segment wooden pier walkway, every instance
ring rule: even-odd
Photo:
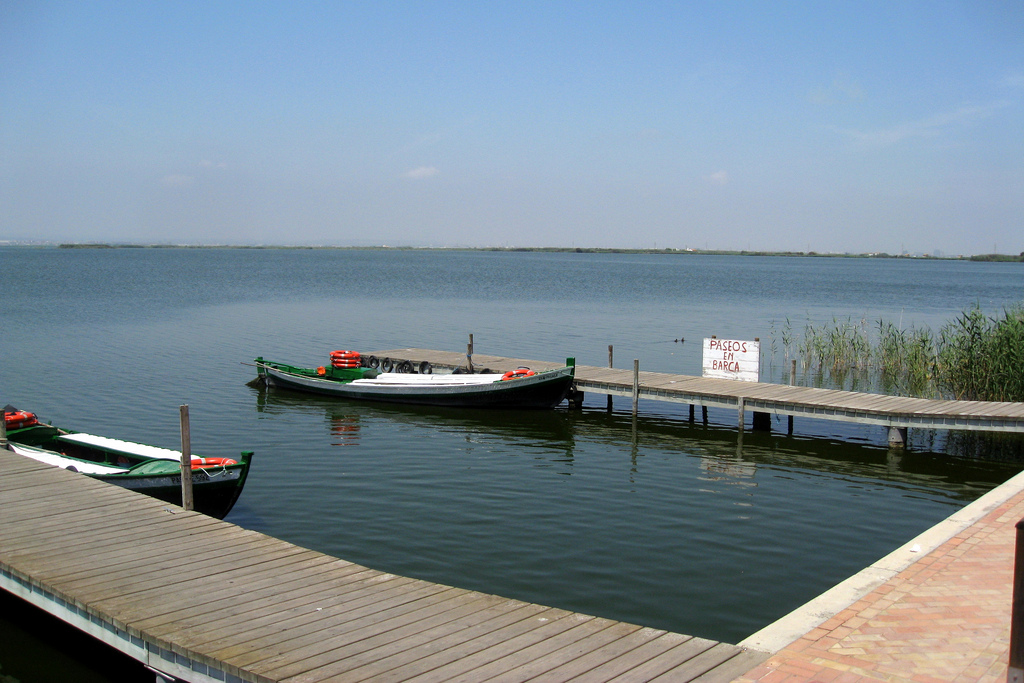
[[[972,401],[936,400],[764,383],[744,382],[665,373],[639,371],[634,379],[634,369],[615,369],[577,364],[575,386],[578,391],[672,402],[709,407],[730,408],[738,411],[738,425],[743,426],[746,412],[807,417],[890,427],[890,441],[896,440],[892,430],[903,430],[901,437],[904,441],[906,428],[1024,432],[1024,403]],[[466,367],[466,354],[413,348],[374,352],[375,357],[396,360],[426,361],[439,368]],[[474,367],[505,371],[522,365],[537,370],[561,367],[564,363],[473,354]]]
[[[408,681],[423,683],[446,681],[731,681],[766,659],[769,653],[381,572],[297,546],[74,473],[53,468],[0,449],[0,586],[164,674],[195,683],[219,682]]]

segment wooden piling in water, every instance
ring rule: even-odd
[[[192,483],[192,477],[190,443],[190,431],[189,408],[187,404],[180,406],[180,418],[181,440],[182,445],[181,452],[180,469],[181,473],[182,507],[186,510],[194,510],[194,501]]]
[[[633,372],[632,414],[635,416],[638,412],[639,390],[639,359],[634,359]]]
[[[609,369],[613,368],[613,346],[609,344],[608,347],[608,367]],[[607,397],[607,411],[610,412],[613,410],[613,398],[610,393]]]

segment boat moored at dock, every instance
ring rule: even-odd
[[[272,386],[357,400],[454,407],[550,409],[559,404],[569,393],[574,377],[575,359],[568,358],[564,367],[537,372],[523,366],[503,373],[481,373],[381,372],[378,368],[364,366],[356,352],[336,351],[331,354],[331,365],[306,368],[256,358],[257,380]]]
[[[79,432],[69,432],[38,421],[32,413],[32,420],[8,431],[8,449],[21,456],[154,497],[177,505],[181,505],[181,452],[174,450]],[[245,451],[237,458],[191,456],[191,475],[195,510],[222,520],[231,510],[241,493],[248,475],[253,452]]]

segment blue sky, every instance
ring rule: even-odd
[[[0,240],[109,241],[177,243],[684,248],[963,254],[1024,252],[1024,4],[1018,0],[955,2],[264,2],[22,2],[0,4]]]

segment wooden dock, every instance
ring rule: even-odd
[[[167,676],[195,683],[219,682],[408,681],[423,683],[446,681],[731,681],[766,659],[769,653],[381,572],[309,550],[68,471],[53,468],[0,449],[0,586]]]
[[[883,426],[890,428],[890,443],[905,442],[907,428],[1024,432],[1024,403],[971,401],[936,400],[764,383],[744,382],[683,375],[576,365],[575,386],[578,391],[641,399],[651,399],[707,407],[729,408],[738,411],[738,427],[743,428],[747,414],[798,416]],[[415,367],[423,360],[438,368],[467,367],[467,355],[463,353],[408,348],[373,352],[376,357],[413,361]],[[537,370],[561,367],[564,363],[474,354],[471,359],[475,368],[487,368],[503,372],[522,365]]]

